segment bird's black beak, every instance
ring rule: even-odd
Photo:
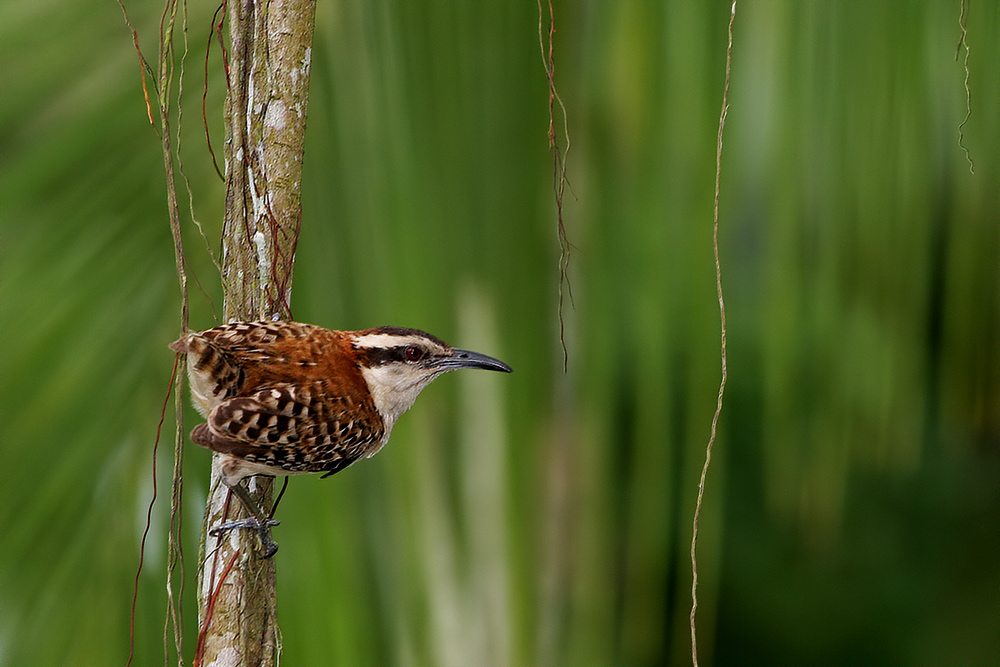
[[[481,369],[499,371],[508,373],[513,372],[511,368],[503,362],[483,354],[466,350],[455,349],[453,355],[442,359],[439,363],[440,367],[449,370],[460,368],[477,368]]]

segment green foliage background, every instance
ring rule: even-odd
[[[661,665],[689,663],[690,518],[719,376],[718,325],[711,252],[712,183],[729,2],[556,2],[556,78],[569,110],[573,308],[565,310],[570,370],[562,373],[557,318],[557,254],[545,90],[535,2],[357,2],[319,1],[305,170],[303,224],[292,305],[296,318],[334,328],[411,325],[510,362],[514,375],[454,374],[429,387],[380,455],[327,480],[294,478],[280,510],[279,606],[286,665]],[[702,665],[803,664],[987,665],[1000,656],[1000,291],[998,287],[1000,21],[997,2],[973,2],[969,20],[971,117],[963,129],[975,174],[957,141],[966,103],[958,41],[959,3],[747,1],[739,5],[722,184],[722,253],[729,319],[730,383],[702,521],[700,636]],[[126,662],[132,580],[152,482],[152,448],[180,318],[158,140],[145,117],[138,63],[115,2],[0,3],[0,500],[0,665],[112,665]],[[214,6],[191,3],[180,146],[198,218],[217,249],[223,198],[199,126],[204,51]],[[170,421],[155,469],[159,492],[137,606],[137,665],[161,663]],[[208,453],[189,445],[185,459],[186,643],[191,658],[198,530],[209,465]],[[204,291],[192,290],[193,327],[211,327],[222,297],[205,245],[188,219],[184,228],[191,267]],[[147,55],[155,58],[159,3],[127,2]],[[220,56],[213,50],[207,107],[216,150],[221,152]]]

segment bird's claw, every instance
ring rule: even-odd
[[[271,539],[270,528],[280,524],[278,520],[268,519],[263,525],[256,517],[248,517],[243,519],[228,521],[218,524],[209,530],[209,535],[216,537],[220,537],[228,531],[239,528],[255,530],[259,535],[264,551],[261,558],[270,558],[277,552],[279,545]]]

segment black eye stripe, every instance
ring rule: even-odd
[[[426,352],[418,346],[414,345],[402,345],[386,348],[380,347],[358,348],[357,351],[361,362],[364,366],[371,367],[381,366],[393,362],[411,362],[420,360],[426,356]],[[411,356],[411,350],[416,351],[417,356]]]

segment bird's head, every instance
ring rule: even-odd
[[[511,368],[505,363],[483,354],[454,348],[435,337],[419,330],[393,327],[381,327],[357,332],[352,335],[352,346],[356,353],[360,368],[376,406],[388,427],[412,405],[420,391],[436,377],[447,371],[463,368],[477,368],[511,373]]]

